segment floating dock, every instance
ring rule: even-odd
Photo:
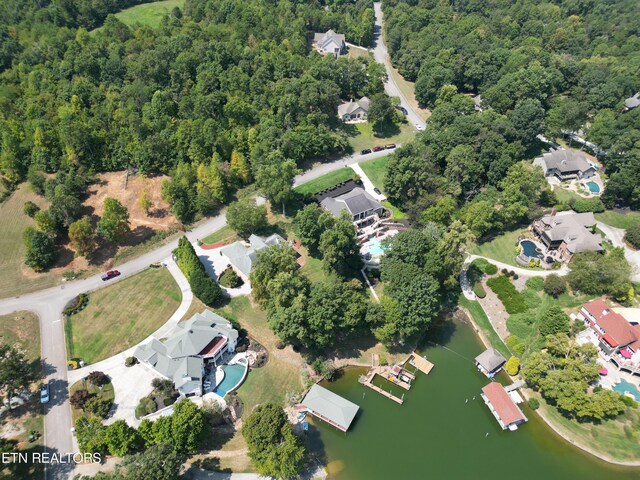
[[[414,352],[409,357],[407,361],[411,365],[425,374],[428,375],[433,368],[435,366],[425,358],[419,355]]]

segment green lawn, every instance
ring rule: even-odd
[[[256,306],[252,306],[248,297],[237,297],[232,299],[228,305],[216,311],[221,315],[240,324],[248,333],[269,351],[269,362],[263,367],[251,370],[246,380],[237,392],[244,405],[243,416],[249,414],[256,405],[268,402],[273,402],[284,405],[286,393],[300,393],[302,389],[300,372],[303,365],[302,358],[289,347],[282,350],[276,349],[277,338],[267,325],[265,312],[261,310]]]
[[[212,244],[226,239],[230,237],[235,237],[237,233],[227,225],[216,231],[199,240],[205,244]]]
[[[520,229],[513,231],[504,233],[487,242],[475,246],[472,253],[511,265],[517,266],[519,265],[515,262],[516,252],[516,245],[518,236],[522,235],[527,230]]]
[[[575,192],[559,187],[555,186],[553,189],[559,204],[563,204],[568,205],[570,200],[578,200],[585,198],[581,196]]]
[[[323,190],[330,188],[338,184],[354,178],[355,172],[349,167],[345,167],[338,170],[333,171],[295,188],[296,192],[303,195],[316,193]]]
[[[624,214],[613,211],[606,211],[604,212],[595,214],[596,219],[613,227],[624,229],[626,229],[633,225],[640,224],[640,212],[636,212],[632,211],[628,213]]]
[[[354,152],[358,152],[364,149],[376,146],[383,146],[391,143],[400,144],[404,144],[412,140],[415,136],[416,132],[414,128],[407,123],[399,124],[388,124],[384,126],[380,136],[374,136],[372,125],[368,123],[363,123],[349,124],[344,126],[348,136],[350,144]]]
[[[4,298],[35,291],[55,285],[61,279],[61,273],[53,271],[38,274],[27,268],[24,264],[25,249],[23,244],[22,235],[25,228],[35,225],[33,220],[23,213],[23,209],[25,201],[33,201],[42,208],[47,208],[47,201],[33,193],[26,183],[20,186],[4,203],[0,204],[0,225],[2,225],[0,237],[0,297]]]
[[[378,187],[384,194],[384,180],[386,172],[388,157],[386,156],[360,163],[359,164],[367,176],[376,187]],[[397,220],[407,219],[407,215],[388,201],[383,201],[382,204],[392,212],[392,219]]]
[[[0,316],[0,343],[6,343],[13,346],[17,346],[24,351],[27,358],[32,361],[39,361],[41,353],[39,325],[39,319],[34,313],[25,311],[19,311],[11,314]]]
[[[115,14],[116,18],[128,25],[140,24],[149,26],[154,28],[159,26],[163,17],[171,12],[174,7],[182,8],[186,0],[165,0],[156,2],[138,5],[121,11]]]
[[[121,352],[143,340],[166,322],[181,303],[181,292],[169,271],[165,268],[160,269],[148,269],[134,276],[112,285],[89,294],[89,305],[81,312],[66,319],[65,326],[68,354],[69,358],[79,358],[91,364]]]
[[[467,310],[468,310],[477,326],[481,329],[490,342],[492,346],[498,350],[505,358],[509,358],[511,354],[508,348],[502,341],[494,329],[479,302],[467,300],[463,294],[459,294],[458,304]]]

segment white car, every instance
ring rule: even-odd
[[[48,403],[50,399],[49,390],[49,385],[46,383],[41,386],[40,395],[40,399],[42,404],[44,404]]]
[[[416,130],[419,131],[419,132],[424,130],[425,128],[422,124],[418,123],[416,123],[415,126]]]

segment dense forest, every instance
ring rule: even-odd
[[[543,108],[542,131],[553,138],[565,130],[586,132],[587,137],[608,153],[604,160],[610,179],[603,201],[610,207],[619,204],[640,208],[640,110],[621,113],[624,99],[640,91],[640,21],[637,1],[556,0],[551,2],[494,0],[484,1],[387,0],[383,3],[388,48],[394,64],[406,78],[416,82],[416,96],[420,102],[430,107],[437,106],[440,88],[452,84],[461,93],[480,94],[485,108],[489,107],[499,114],[512,117],[523,110],[525,101],[531,114],[534,108]]]
[[[356,41],[370,42],[373,27],[371,2],[348,3],[290,2],[188,0],[183,11],[175,8],[158,29],[128,27],[110,15],[100,30],[88,34],[84,17],[76,14],[75,20],[61,21],[56,15],[62,2],[54,2],[45,9],[19,1],[10,9],[16,24],[2,27],[13,43],[4,45],[6,70],[0,76],[1,172],[10,184],[24,179],[31,169],[46,172],[70,170],[91,172],[135,168],[144,173],[162,172],[175,174],[164,192],[180,220],[190,220],[197,212],[206,213],[225,201],[232,190],[255,179],[262,184],[278,178],[304,160],[347,150],[346,136],[336,125],[336,106],[345,99],[375,94],[383,90],[384,68],[369,59],[325,58],[308,48],[312,33],[330,28],[343,29]],[[117,5],[110,3],[99,11],[109,12]]]

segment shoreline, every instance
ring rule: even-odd
[[[555,424],[544,412],[544,408],[549,408],[545,403],[541,402],[540,408],[533,410],[551,430],[565,441],[580,450],[610,464],[625,467],[640,467],[640,460],[627,462],[614,459],[576,441],[566,434],[560,426]],[[464,307],[458,306],[468,319],[473,329],[486,348],[494,347],[468,310]],[[529,388],[523,388],[521,390],[526,400],[533,396]]]

